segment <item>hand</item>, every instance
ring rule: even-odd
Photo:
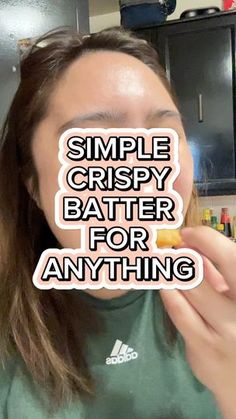
[[[184,291],[176,290],[160,290],[160,294],[169,316],[183,337],[185,342],[187,359],[196,377],[213,393],[220,404],[227,418],[236,418],[236,406],[235,402],[236,394],[236,245],[227,238],[209,227],[200,227],[182,229],[182,237],[186,247],[192,248],[199,252],[203,257],[205,267],[204,272],[204,281],[194,289]],[[215,289],[222,285],[222,275],[228,286],[228,290],[220,292]]]

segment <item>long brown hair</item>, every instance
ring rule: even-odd
[[[78,304],[73,304],[70,292],[52,290],[45,292],[35,288],[32,282],[32,276],[37,262],[43,250],[57,246],[57,242],[50,230],[43,214],[25,188],[25,181],[31,177],[34,181],[34,192],[36,198],[38,190],[37,174],[34,167],[31,151],[31,141],[35,130],[40,122],[46,115],[50,95],[60,78],[72,62],[88,51],[105,50],[123,52],[139,59],[155,72],[170,93],[170,88],[165,74],[158,61],[158,54],[149,44],[120,28],[111,28],[84,38],[76,32],[66,31],[57,31],[46,35],[39,40],[23,60],[21,66],[21,81],[12,103],[3,128],[1,139],[0,170],[0,238],[0,355],[2,362],[15,353],[20,355],[33,378],[44,386],[56,401],[68,401],[74,396],[93,393],[93,383],[84,354],[86,335],[100,329],[98,325],[94,327],[95,315],[82,301]],[[195,190],[186,217],[185,224],[195,224]],[[166,314],[167,340],[174,342],[176,337],[176,330]]]

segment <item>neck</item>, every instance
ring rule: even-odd
[[[109,299],[119,297],[126,294],[129,290],[120,290],[122,289],[115,290],[111,290],[104,288],[97,290],[85,290],[87,293],[97,298],[105,299]]]

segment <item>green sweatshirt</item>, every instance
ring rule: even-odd
[[[160,297],[158,292],[150,290],[145,291],[133,290],[120,297],[109,300],[103,300],[90,296],[84,292],[80,292],[82,296],[99,311],[105,322],[105,329],[104,334],[90,340],[87,355],[89,365],[96,382],[97,388],[96,396],[93,401],[84,401],[65,406],[58,411],[54,416],[48,414],[41,403],[39,395],[42,390],[33,385],[30,375],[24,371],[23,364],[19,361],[14,361],[4,370],[0,372],[0,418],[15,419],[43,419],[47,418],[66,419],[218,419],[222,417],[216,406],[212,393],[195,378],[185,358],[183,341],[179,334],[175,350],[171,350],[165,342],[162,317],[163,313]]]

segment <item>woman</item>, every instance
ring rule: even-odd
[[[1,242],[0,313],[0,348],[3,365],[0,376],[1,418],[92,418],[101,419],[138,418],[142,419],[167,418],[210,419],[222,417],[229,419],[236,418],[234,399],[236,392],[236,285],[234,272],[236,267],[236,248],[228,239],[206,227],[183,228],[182,237],[186,246],[194,247],[205,257],[205,281],[195,289],[188,291],[169,290],[155,291],[96,290],[80,291],[40,291],[32,285],[32,275],[42,250],[53,247],[79,247],[80,238],[77,231],[59,230],[54,221],[54,196],[58,188],[57,179],[59,164],[57,157],[59,132],[71,127],[92,128],[139,128],[168,127],[176,130],[180,138],[180,160],[181,172],[175,183],[175,188],[183,198],[186,225],[194,225],[195,197],[193,186],[192,161],[180,116],[163,71],[158,63],[156,52],[145,42],[122,30],[111,29],[83,38],[76,33],[59,32],[44,39],[44,48],[35,46],[22,63],[21,81],[8,115],[2,138],[0,181],[1,198],[0,209]],[[131,359],[120,356],[126,352],[136,354]],[[223,276],[227,287],[222,282]]]

